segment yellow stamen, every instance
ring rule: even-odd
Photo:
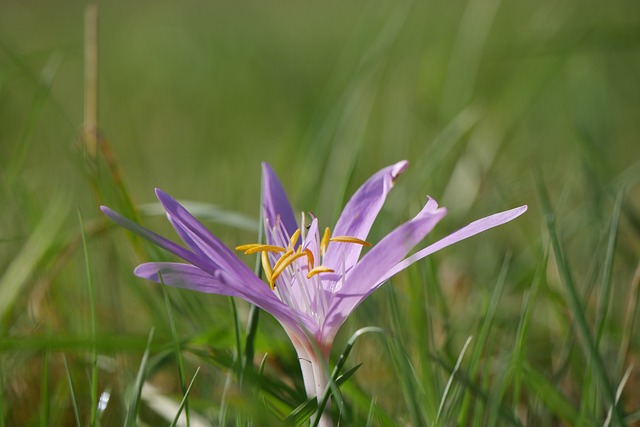
[[[247,249],[246,249],[244,253],[248,255],[251,254],[259,252],[284,252],[287,250],[284,248],[279,246],[273,245],[257,245],[256,243],[256,245]]]
[[[309,279],[315,275],[322,273],[329,272],[334,272],[334,270],[324,266],[318,266],[318,267],[311,269],[308,274],[307,277]]]
[[[334,272],[334,270],[328,267],[322,266],[315,267],[315,261],[313,253],[309,248],[304,249],[300,244],[297,249],[294,249],[301,235],[301,230],[299,227],[292,235],[286,248],[280,246],[254,243],[237,246],[236,250],[242,251],[246,254],[250,254],[261,252],[261,263],[271,290],[275,290],[275,284],[276,280],[288,266],[301,257],[306,257],[307,261],[307,279],[321,273]],[[371,244],[361,239],[350,236],[339,236],[331,237],[331,230],[327,226],[320,243],[320,251],[322,256],[324,256],[330,242],[354,243],[364,246],[371,246]],[[272,268],[270,265],[268,252],[283,253]]]
[[[238,251],[244,251],[257,246],[260,246],[260,244],[256,244],[255,243],[251,244],[244,244],[236,247],[235,249]]]
[[[287,258],[276,268],[274,268],[271,280],[274,284],[277,278],[284,270],[296,260],[301,257],[307,255],[303,252],[299,252],[301,253],[296,252],[296,253],[291,255]],[[284,257],[280,259],[282,260],[284,258]]]
[[[294,248],[301,233],[301,231],[299,227],[293,234],[290,239],[290,248]]]
[[[294,253],[294,251],[290,249],[281,256],[276,263],[273,268],[273,270],[277,270],[282,263],[290,256]]]
[[[364,246],[368,246],[366,247],[372,246],[371,243],[365,241],[351,236],[335,236],[329,239],[330,242],[338,242],[351,243],[358,244]]]
[[[273,273],[272,269],[269,263],[268,257],[268,253],[264,250],[261,254],[261,256],[262,266],[267,279],[269,281],[272,291],[274,288],[271,277]]]
[[[324,256],[328,247],[330,239],[331,232],[329,227],[326,227],[324,234],[321,240],[320,247],[321,255]]]
[[[314,266],[314,258],[313,254],[311,250],[307,248],[307,249],[303,250],[307,257],[308,268],[309,270],[313,270]]]

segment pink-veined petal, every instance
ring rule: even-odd
[[[350,236],[366,240],[372,225],[384,203],[387,195],[397,178],[407,167],[408,161],[401,161],[377,172],[364,183],[354,194],[346,205],[337,222],[332,234],[336,236]],[[328,248],[323,264],[337,271],[342,268],[343,262],[346,271],[358,261],[362,249],[360,245],[348,243],[332,242]]]
[[[438,208],[437,204],[433,199],[429,198],[428,202],[416,217],[398,227],[386,236],[368,252],[355,266],[348,275],[342,288],[337,291],[326,316],[323,334],[329,337],[333,336],[344,321],[355,308],[371,293],[377,288],[380,277],[385,276],[386,272],[403,259],[411,249],[425,237],[446,214],[446,208]]]

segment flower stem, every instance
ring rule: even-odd
[[[326,364],[327,357],[318,356],[313,349],[309,349],[306,345],[297,339],[292,338],[298,357],[303,377],[306,393],[309,398],[316,397],[319,406],[322,398],[327,389],[328,381],[328,372]],[[311,420],[311,425],[321,427],[332,427],[331,415],[329,410],[330,402],[328,401],[322,413],[316,413]]]

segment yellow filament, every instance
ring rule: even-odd
[[[299,253],[297,252],[286,258],[281,264],[280,262],[284,257],[279,260],[280,265],[276,268],[274,268],[273,273],[271,277],[271,282],[274,283],[277,278],[284,270],[296,260],[301,257],[307,255],[303,252]]]
[[[301,233],[301,231],[299,227],[293,234],[290,239],[290,243],[289,247],[290,249],[294,248]]]
[[[334,272],[334,270],[324,266],[318,266],[318,267],[311,269],[308,274],[307,277],[309,279],[315,275],[322,273],[329,272]]]
[[[307,249],[303,250],[307,257],[308,269],[311,270],[314,268],[314,263],[315,265],[313,254],[311,250],[307,248]]]
[[[281,256],[276,263],[273,268],[275,270],[277,270],[282,263],[290,256],[294,253],[294,251],[290,249]]]
[[[372,246],[371,243],[365,241],[351,236],[335,236],[331,238],[330,237],[329,241],[334,242],[338,242],[351,243],[358,244],[364,246],[368,246],[366,247]]]
[[[296,260],[302,257],[307,257],[307,268],[308,270],[307,279],[321,273],[334,272],[334,270],[328,267],[322,266],[315,267],[315,259],[312,251],[307,248],[303,250],[302,245],[295,249],[294,248],[301,234],[301,230],[299,227],[292,235],[286,248],[280,246],[254,243],[237,246],[235,250],[242,251],[246,254],[250,254],[261,252],[261,260],[262,266],[270,286],[271,290],[275,290],[275,282],[282,272]],[[331,230],[327,226],[320,243],[320,251],[322,256],[324,256],[330,242],[354,243],[364,246],[371,246],[371,244],[358,238],[350,236],[339,236],[331,237]],[[273,267],[270,266],[268,252],[284,252],[277,261]]]
[[[272,290],[274,289],[273,283],[271,278],[273,273],[272,269],[269,263],[268,257],[268,253],[264,250],[261,254],[262,267],[269,282]]]
[[[324,234],[321,240],[320,247],[321,255],[324,256],[328,247],[330,239],[331,232],[329,227],[326,227]]]
[[[259,244],[255,244],[244,244],[236,247],[235,249],[238,251],[245,251],[251,248],[253,248],[261,245]]]
[[[246,249],[244,253],[248,255],[251,254],[259,252],[284,252],[287,250],[284,248],[279,246],[271,245],[256,245],[252,247],[247,249]]]

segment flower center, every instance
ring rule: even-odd
[[[282,246],[255,243],[237,246],[235,250],[242,251],[247,255],[260,252],[262,265],[271,290],[275,289],[276,279],[295,261],[306,256],[307,264],[307,279],[322,273],[334,273],[333,269],[320,265],[315,267],[315,261],[313,253],[309,248],[303,248],[300,244],[295,250],[296,244],[302,232],[299,227],[290,238],[286,248]],[[331,242],[339,242],[356,244],[364,246],[371,246],[371,244],[361,239],[350,236],[337,236],[331,237],[331,229],[327,227],[320,243],[320,253],[323,258]],[[268,252],[275,253],[282,253],[273,266],[269,263]]]

